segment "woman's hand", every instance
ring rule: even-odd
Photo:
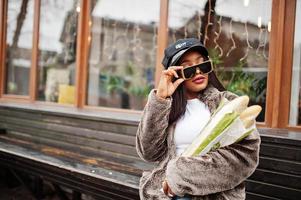
[[[161,75],[159,83],[157,89],[156,95],[161,98],[165,98],[164,99],[172,95],[176,89],[184,80],[185,79],[181,78],[180,79],[175,71],[184,68],[181,66],[172,66],[167,69],[168,70],[163,70]],[[173,78],[174,77],[179,78],[176,81],[172,82]]]
[[[165,194],[166,195],[169,197],[172,197],[176,195],[171,191],[171,190],[167,182],[167,180],[164,180],[162,184],[163,191]]]

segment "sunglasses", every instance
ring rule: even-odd
[[[208,60],[204,62],[199,64],[187,67],[182,69],[178,71],[177,72],[178,75],[185,80],[187,80],[193,78],[196,74],[198,69],[200,70],[201,74],[207,74],[213,71],[212,61]]]

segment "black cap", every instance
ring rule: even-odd
[[[195,50],[199,52],[203,55],[207,57],[208,57],[208,52],[206,48],[198,39],[194,38],[189,38],[185,39],[180,39],[166,48],[164,52],[164,57],[162,61],[162,63],[166,70],[169,66],[172,66],[176,64],[176,63],[181,57],[184,53],[191,50]]]

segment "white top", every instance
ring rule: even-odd
[[[191,144],[195,137],[199,134],[201,130],[206,124],[209,121],[210,117],[210,112],[207,106],[201,101],[197,98],[187,100],[186,112],[183,116],[179,118],[176,124],[174,135],[174,139],[176,147],[176,154],[179,155]]]

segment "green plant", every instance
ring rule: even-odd
[[[223,62],[221,56],[220,56],[218,51],[214,48],[209,48],[208,50],[209,56],[214,66],[217,66],[223,64]]]
[[[105,74],[107,75],[103,75],[103,81],[105,88],[108,93],[116,92],[120,92],[125,90],[124,86],[125,82],[122,77],[120,77],[115,75],[109,74]]]
[[[144,97],[147,97],[150,91],[151,91],[151,87],[147,84],[142,84],[144,83],[140,80],[140,78],[144,79],[144,77],[140,75],[139,74],[137,71],[138,67],[134,65],[134,63],[129,61],[126,65],[125,68],[125,74],[127,79],[129,79],[129,82],[127,90],[128,93],[134,96],[146,98]],[[136,80],[134,80],[134,78],[135,76]],[[139,81],[137,81],[137,77],[138,79]]]
[[[148,85],[144,85],[146,86],[131,86],[129,89],[129,91],[132,95],[140,97],[147,97],[150,91],[151,91],[151,87]]]
[[[133,76],[135,73],[135,65],[130,61],[128,61],[125,67],[125,75]]]
[[[266,81],[266,77],[259,79],[256,78],[254,73],[243,71],[244,67],[247,63],[244,61],[238,61],[234,66],[232,71],[227,71],[223,65],[222,57],[221,57],[216,49],[209,49],[209,54],[215,68],[216,75],[223,84],[226,90],[230,91],[240,96],[243,95],[248,95],[253,102],[265,101]]]
[[[267,78],[266,76],[260,79],[256,79],[256,81],[254,82],[256,94],[256,102],[265,102],[266,98],[266,90],[267,82]]]
[[[102,71],[99,78],[100,78],[99,88],[107,92],[108,93],[125,93],[132,96],[131,98],[139,97],[138,98],[138,99],[142,98],[145,99],[148,95],[152,88],[150,84],[145,83],[146,81],[144,76],[140,75],[138,71],[139,67],[134,65],[132,62],[127,62],[127,63],[124,67],[122,72],[125,74],[121,75],[113,75],[114,70],[112,70]],[[117,68],[116,65],[115,68]]]
[[[248,95],[253,101],[256,97],[256,89],[254,84],[256,80],[256,78],[254,74],[252,73],[247,73],[243,71],[243,67],[245,64],[245,62],[239,61],[234,68],[234,70],[231,75],[231,80],[230,78],[229,83],[226,87],[227,90],[234,92],[239,95]]]

